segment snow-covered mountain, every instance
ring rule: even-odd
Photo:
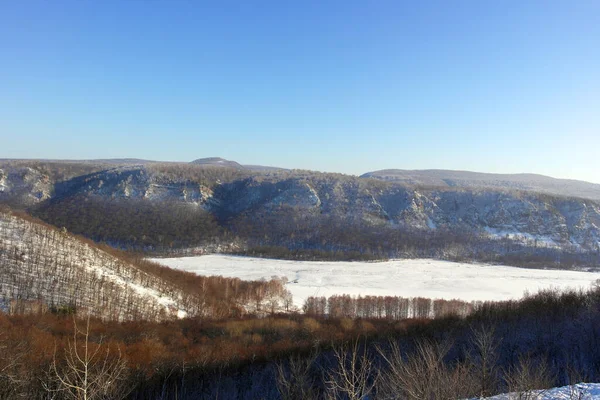
[[[36,203],[47,199],[52,195],[54,187],[54,183],[49,176],[39,169],[19,166],[0,168],[0,200],[9,201],[17,203],[28,204]]]
[[[72,166],[68,173],[56,174],[57,165],[45,163],[16,164],[0,163],[0,201],[40,210],[46,221],[70,228],[66,222],[69,213],[84,206],[83,201],[110,202],[121,200],[143,204],[160,204],[165,206],[186,205],[211,215],[225,228],[272,243],[272,237],[277,237],[281,246],[294,239],[294,246],[321,246],[324,239],[318,235],[338,236],[335,232],[347,234],[350,226],[364,232],[376,230],[401,231],[423,234],[445,232],[485,240],[508,240],[536,248],[552,248],[597,252],[600,245],[600,203],[595,199],[594,184],[570,183],[588,188],[589,198],[548,194],[550,187],[531,183],[539,181],[523,178],[521,186],[514,184],[519,178],[489,178],[489,174],[476,174],[458,184],[441,185],[431,181],[387,181],[336,174],[282,170],[252,171],[244,169],[191,164],[161,163],[114,165],[100,164],[94,170],[88,163],[80,175]],[[559,188],[563,181],[552,180]],[[479,179],[483,175],[488,176],[488,180]]]

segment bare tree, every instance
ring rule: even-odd
[[[349,345],[343,345],[334,349],[334,357],[338,366],[328,373],[326,378],[327,396],[330,399],[337,399],[341,397],[351,400],[359,400],[366,399],[374,390],[378,378],[378,374],[373,364],[373,360],[368,356],[366,343],[360,347],[358,339]]]
[[[55,353],[51,369],[55,386],[48,386],[47,390],[53,392],[61,392],[66,399],[81,400],[114,400],[123,399],[128,393],[125,386],[126,364],[122,358],[120,351],[115,355],[111,355],[110,348],[102,343],[102,339],[97,343],[90,342],[90,319],[88,315],[85,328],[80,330],[74,317],[74,328],[73,339],[68,341],[64,354],[64,367],[59,368]]]
[[[314,386],[314,381],[310,371],[317,354],[314,353],[307,357],[303,357],[299,355],[289,357],[287,364],[287,369],[285,364],[281,362],[277,364],[277,387],[282,399],[283,400],[308,400],[316,398]]]
[[[449,343],[442,343],[418,342],[414,352],[404,357],[398,343],[390,343],[389,349],[377,348],[380,354],[387,364],[387,369],[380,378],[377,392],[378,398],[387,399],[403,398],[413,400],[443,400],[467,397],[473,392],[474,384],[469,363],[456,363],[452,365],[445,365],[444,358],[451,347]]]
[[[555,380],[545,358],[536,363],[528,356],[519,357],[519,361],[516,366],[510,367],[504,372],[504,377],[510,394],[510,398],[516,400],[536,400],[541,398],[546,389],[553,386]]]
[[[471,359],[474,369],[474,374],[478,384],[478,395],[481,397],[489,396],[495,392],[498,387],[497,355],[496,351],[501,341],[495,338],[495,327],[489,327],[483,326],[478,329],[472,329],[472,336],[471,341],[474,347]]]
[[[589,392],[588,390],[581,386],[576,384],[572,384],[567,387],[567,392],[568,400],[582,400],[587,399],[590,397]]]
[[[0,333],[0,399],[8,399],[13,398],[18,395],[22,388],[27,383],[20,372],[22,365],[22,359],[26,352],[25,342],[19,341],[15,344],[14,342],[7,339],[5,333]]]

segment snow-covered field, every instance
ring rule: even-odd
[[[562,387],[539,391],[533,391],[521,397],[517,393],[505,394],[487,398],[489,400],[506,400],[521,399],[544,400],[600,400],[600,384],[596,383],[580,383],[576,385]]]
[[[507,266],[459,263],[427,259],[397,260],[382,262],[323,262],[291,261],[220,255],[207,255],[198,257],[164,258],[152,260],[170,267],[195,273],[201,275],[221,275],[227,277],[236,277],[246,280],[257,280],[286,276],[290,282],[286,285],[293,295],[295,305],[301,306],[308,296],[330,296],[336,294],[365,295],[392,295],[406,297],[414,297],[418,296],[431,298],[471,300],[504,300],[522,297],[526,290],[533,293],[543,288],[589,288],[592,282],[600,278],[600,273],[569,271],[525,269]]]

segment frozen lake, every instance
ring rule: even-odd
[[[600,273],[573,271],[522,269],[516,267],[493,265],[460,263],[427,259],[394,260],[382,262],[323,262],[279,260],[220,255],[206,255],[206,256],[152,259],[157,262],[172,268],[191,272],[201,275],[218,275],[249,280],[269,279],[275,276],[288,278],[287,287],[293,295],[295,304],[301,306],[308,296],[330,296],[336,294],[418,297],[471,300],[504,300],[522,297],[525,291],[535,292],[543,288],[589,288],[592,282],[600,278]]]

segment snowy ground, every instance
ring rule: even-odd
[[[459,263],[427,259],[397,260],[382,262],[315,262],[278,260],[220,255],[208,255],[204,256],[176,258],[164,258],[152,260],[170,267],[195,273],[201,275],[221,275],[227,277],[236,277],[246,280],[257,280],[285,276],[290,281],[287,285],[293,296],[295,305],[301,306],[308,296],[330,296],[336,294],[367,295],[393,295],[405,297],[414,297],[418,296],[432,298],[471,300],[503,300],[522,297],[525,291],[533,293],[543,288],[589,288],[591,283],[600,277],[600,273],[569,271],[527,269],[505,266]]]
[[[596,383],[581,383],[576,385],[550,389],[542,391],[533,391],[524,396],[519,397],[519,394],[513,393],[500,395],[488,398],[488,400],[509,400],[523,398],[523,399],[540,400],[600,400],[600,384]]]

